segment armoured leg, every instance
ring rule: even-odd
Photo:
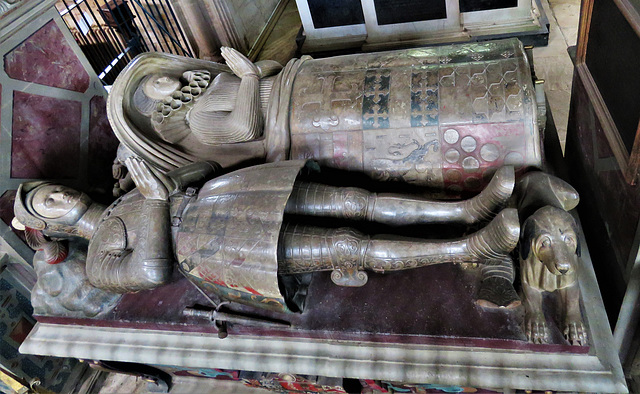
[[[501,258],[488,260],[483,265],[481,269],[483,279],[478,292],[477,303],[481,306],[491,308],[505,307],[506,308],[514,308],[520,305],[521,302],[513,286],[515,275],[513,262],[510,256],[505,256]]]
[[[491,219],[504,205],[510,197],[514,187],[514,167],[503,167],[497,171],[490,183],[480,194],[468,200],[452,202],[443,202],[409,197],[405,195],[372,193],[358,188],[341,188],[312,183],[297,182],[286,207],[286,212],[295,214],[333,217],[373,221],[390,225],[404,225],[434,223],[461,223],[468,224]]]
[[[441,263],[451,263],[474,262],[503,258],[517,245],[519,234],[519,223],[516,209],[505,209],[488,225],[479,231],[464,238],[455,240],[425,240],[409,238],[388,239],[383,236],[370,237],[349,228],[329,229],[297,225],[284,227],[281,233],[278,260],[278,271],[282,274],[287,274],[331,270],[334,283],[347,286],[363,286],[367,279],[365,269],[380,272],[408,269]]]

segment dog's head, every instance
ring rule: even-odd
[[[576,222],[568,212],[558,208],[547,206],[538,210],[524,222],[520,243],[520,252],[522,260],[527,260],[531,254],[544,265],[553,275],[565,275],[573,272],[577,263],[577,258],[580,254],[580,248],[578,243]]]

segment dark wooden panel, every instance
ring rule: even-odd
[[[379,25],[384,25],[409,22],[415,22],[442,19],[447,17],[445,0],[374,0],[377,20]]]
[[[307,0],[315,29],[351,25],[364,24],[364,16],[360,0]]]
[[[640,39],[612,0],[594,0],[593,10],[587,45],[585,62],[598,88],[618,130],[628,153],[631,153],[640,118]]]
[[[640,196],[637,192],[637,188],[626,183],[622,172],[618,166],[609,167],[601,166],[602,160],[610,162],[613,157],[613,153],[585,86],[579,75],[574,75],[566,144],[565,159],[570,175],[570,182],[580,194],[580,202],[578,208],[583,229],[611,327],[615,327],[625,291],[626,285],[623,274],[633,243],[636,228],[640,215]],[[595,167],[603,167],[600,172]]]
[[[509,8],[517,7],[517,0],[460,0],[459,7],[460,5],[460,12],[468,12]]]

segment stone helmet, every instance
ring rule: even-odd
[[[92,201],[88,195],[63,186],[59,186],[54,183],[46,181],[35,181],[21,184],[18,189],[14,205],[14,213],[17,220],[26,227],[38,230],[45,230],[69,232],[66,228],[73,227],[85,213],[91,204]],[[42,197],[37,195],[38,191],[46,190],[46,188],[55,188],[57,187],[61,190],[67,190],[71,192],[69,199],[67,203],[70,207],[64,210],[63,214],[49,216],[42,214],[35,205],[39,206],[41,211],[43,210],[41,201]]]

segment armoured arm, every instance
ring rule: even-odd
[[[152,173],[148,167],[138,160],[129,158],[126,163],[139,190],[145,198],[140,214],[135,245],[128,245],[131,235],[121,219],[117,217],[110,218],[101,225],[90,245],[87,272],[91,283],[96,287],[117,292],[132,292],[154,288],[169,281],[172,271],[170,221],[168,198],[168,189],[161,180],[162,175]]]
[[[171,171],[166,174],[166,176],[174,181],[176,189],[183,190],[191,184],[200,182],[213,176],[214,173],[220,169],[220,164],[213,162],[195,162]]]
[[[262,60],[255,63],[255,65],[259,72],[259,76],[261,79],[278,74],[283,68],[281,64],[275,61],[271,60]]]
[[[165,184],[171,183],[167,180],[163,181],[161,174],[156,175],[141,161],[131,158],[126,162],[140,193],[146,198],[143,203],[141,219],[136,246],[131,258],[129,274],[138,275],[143,278],[147,285],[154,287],[164,283],[170,278],[172,266],[171,251],[170,217],[168,200],[169,194]]]
[[[228,91],[229,86],[215,86],[206,98],[195,104],[189,115],[189,125],[194,136],[202,143],[211,145],[223,143],[229,143],[246,141],[254,139],[262,133],[263,121],[260,108],[260,87],[259,78],[260,72],[254,64],[238,52],[230,48],[221,48],[222,53],[233,72],[241,79],[233,107],[230,111],[221,111],[219,103],[226,103],[234,96]]]

